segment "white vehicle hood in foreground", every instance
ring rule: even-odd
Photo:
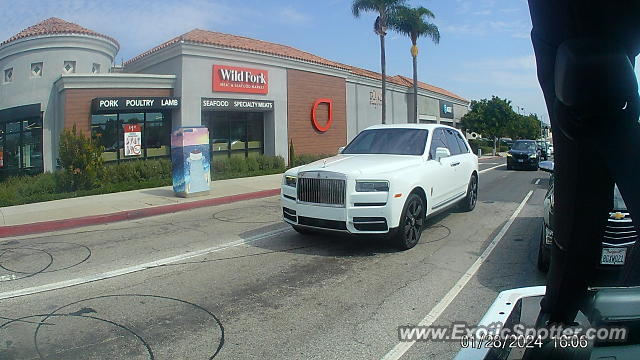
[[[315,171],[328,171],[335,172],[357,177],[368,176],[378,177],[381,175],[390,175],[405,168],[414,167],[424,163],[422,156],[398,155],[376,154],[362,154],[344,155],[340,154],[332,157],[321,160],[296,168],[296,172]]]

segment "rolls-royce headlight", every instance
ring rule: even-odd
[[[288,175],[284,177],[284,184],[291,187],[296,187],[297,179],[295,176],[290,176]]]
[[[537,153],[534,153],[530,155],[530,158],[536,158],[537,157]]]
[[[356,192],[389,192],[389,181],[356,181]]]

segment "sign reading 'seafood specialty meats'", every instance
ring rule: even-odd
[[[213,65],[213,92],[228,92],[243,93],[264,94],[268,94],[268,72],[267,70],[221,65]]]

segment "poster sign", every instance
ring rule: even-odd
[[[264,94],[268,94],[268,70],[220,65],[213,65],[213,92],[232,92],[241,93]]]
[[[141,138],[142,140],[141,131],[141,126],[138,124],[124,124],[124,148],[125,156],[138,156],[142,155],[142,151]]]

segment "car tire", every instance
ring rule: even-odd
[[[549,256],[545,256],[544,246],[545,238],[545,228],[543,223],[541,234],[539,245],[539,249],[537,257],[537,267],[539,271],[543,273],[547,273],[549,269],[550,263],[550,261]]]
[[[513,168],[513,167],[508,161],[507,163],[507,170],[512,170]]]
[[[305,235],[309,235],[314,234],[314,231],[306,228],[294,225],[291,225],[294,230],[300,234]]]
[[[393,231],[391,235],[391,239],[394,245],[401,250],[407,250],[413,248],[419,241],[425,222],[425,205],[423,199],[418,195],[412,192],[408,197],[402,211],[398,228]]]
[[[477,203],[478,185],[478,180],[477,176],[473,173],[468,184],[467,195],[462,201],[460,205],[460,209],[465,212],[473,211]]]

